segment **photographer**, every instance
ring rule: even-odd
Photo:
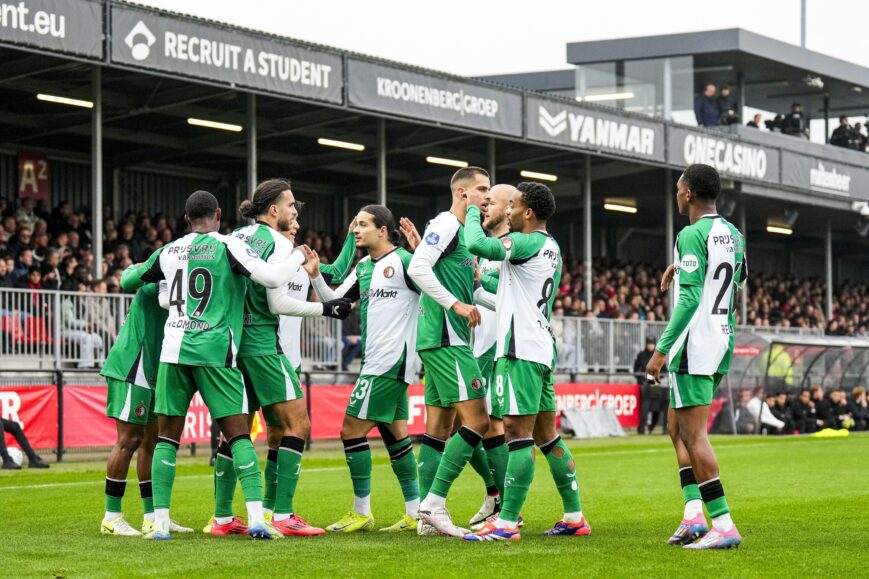
[[[719,125],[730,125],[737,124],[739,121],[737,106],[731,94],[731,91],[728,85],[723,85],[720,92],[717,102],[720,115]]]
[[[648,337],[645,344],[645,348],[637,354],[634,364],[634,373],[638,383],[642,384],[640,400],[639,420],[637,434],[645,434],[647,426],[650,435],[656,425],[660,416],[663,415],[662,426],[662,434],[667,432],[667,416],[669,397],[668,389],[659,384],[651,385],[646,378],[645,369],[655,350],[656,340],[652,337]]]
[[[782,128],[782,133],[808,139],[807,124],[807,120],[805,116],[802,112],[800,103],[794,101],[790,113],[784,117]]]
[[[14,462],[10,456],[5,441],[5,433],[12,435],[28,458],[30,468],[49,468],[49,465],[42,460],[31,447],[27,438],[20,424],[14,421],[5,419],[0,419],[0,458],[2,458],[2,469],[19,470],[21,467]]]
[[[844,115],[839,117],[840,125],[832,133],[829,143],[830,145],[845,148],[853,148],[857,138],[854,128],[849,124],[847,116]]]

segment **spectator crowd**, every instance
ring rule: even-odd
[[[790,434],[809,434],[825,429],[841,429],[865,431],[869,428],[869,406],[866,389],[861,386],[853,388],[849,394],[839,387],[831,389],[825,393],[822,388],[816,386],[809,389],[800,390],[794,395],[787,391],[767,392],[761,387],[754,390],[742,389],[735,398],[735,406],[732,415],[727,407],[728,398],[721,398],[722,405],[718,407],[711,429],[712,433],[763,434],[779,435]]]

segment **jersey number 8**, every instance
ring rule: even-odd
[[[198,305],[190,315],[197,318],[203,314],[210,300],[213,287],[213,279],[210,271],[204,268],[195,268],[189,273],[186,293],[192,298],[199,301]],[[179,269],[174,276],[170,290],[170,307],[175,306],[179,317],[184,317],[186,313],[184,306],[186,302],[184,298],[183,270]]]

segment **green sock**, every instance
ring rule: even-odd
[[[233,501],[236,487],[237,477],[236,471],[233,462],[233,454],[227,441],[222,441],[215,456],[214,471],[215,503],[215,517],[220,517],[224,518],[233,516]]]
[[[504,492],[504,483],[509,455],[509,451],[506,442],[504,434],[500,435],[483,440],[483,446],[486,450],[488,462],[491,470],[495,486],[503,500]]]
[[[570,451],[558,435],[556,438],[540,447],[549,464],[550,471],[563,503],[564,513],[577,513],[581,511],[580,495],[574,460]]]
[[[106,477],[105,484],[105,512],[122,513],[122,500],[125,493],[126,484],[126,480],[117,480]]]
[[[535,460],[533,438],[511,440],[508,444],[509,448],[509,457],[505,479],[505,494],[502,500],[502,507],[499,517],[504,520],[511,522],[518,522],[519,515],[526,499],[535,471]]]
[[[710,517],[713,518],[728,514],[730,511],[720,479],[717,477],[708,481],[698,484],[702,498]]]
[[[418,475],[420,496],[425,497],[428,493],[431,487],[438,469],[446,444],[444,440],[438,439],[426,434],[420,447],[418,461]]]
[[[480,476],[484,483],[488,494],[493,494],[498,490],[495,482],[487,456],[486,451],[482,445],[478,445],[474,450],[468,462],[474,470]]]
[[[420,494],[418,481],[417,464],[416,458],[413,452],[412,442],[408,436],[386,447],[390,456],[391,467],[400,485],[405,503],[409,503],[419,500]]]
[[[158,437],[153,456],[152,469],[153,501],[155,509],[169,509],[176,470],[176,459],[179,443],[168,438]]]
[[[258,460],[255,449],[249,435],[242,435],[234,439],[230,445],[233,459],[233,466],[241,486],[245,502],[262,502],[262,480]]]
[[[343,440],[346,461],[349,468],[355,500],[354,509],[360,515],[370,515],[370,505],[372,462],[372,454],[366,437]]]
[[[154,509],[153,500],[153,491],[152,482],[150,480],[139,482],[140,493],[143,504],[143,513],[146,514],[153,513]]]
[[[470,428],[462,426],[456,435],[451,438],[445,449],[434,480],[429,490],[430,493],[443,498],[447,497],[450,488],[467,464],[476,447],[480,446],[481,436]]]
[[[692,500],[702,500],[701,494],[691,466],[679,468],[680,479],[683,497],[686,503]]]
[[[270,448],[268,452],[266,464],[264,471],[264,495],[263,506],[264,510],[274,511],[275,500],[276,496],[277,486],[278,458],[278,450]]]
[[[277,479],[275,493],[274,514],[289,515],[293,513],[293,501],[300,474],[302,454],[304,450],[305,441],[297,437],[288,436],[282,438],[278,451],[277,466]]]

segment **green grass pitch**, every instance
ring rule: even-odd
[[[672,450],[663,436],[591,441],[568,441],[577,461],[584,511],[594,532],[588,538],[544,537],[541,533],[560,516],[560,504],[545,461],[538,460],[536,478],[523,513],[526,521],[521,542],[476,544],[448,538],[366,533],[256,543],[243,536],[220,538],[196,534],[174,536],[172,541],[157,543],[99,535],[102,514],[104,465],[99,462],[66,462],[47,471],[3,471],[0,475],[0,559],[5,577],[133,577],[151,575],[182,577],[319,576],[341,577],[522,577],[526,576],[687,577],[746,577],[865,576],[869,559],[866,527],[869,515],[869,435],[855,435],[840,439],[717,437],[713,440],[723,471],[723,484],[744,544],[737,551],[691,552],[664,544],[680,520],[682,505]],[[341,451],[312,450],[306,453],[296,503],[297,511],[318,527],[331,523],[352,505],[350,480]],[[200,530],[212,511],[212,479],[205,458],[179,459],[172,514],[177,521]],[[375,449],[372,508],[379,527],[393,523],[404,512],[400,492],[382,448]],[[470,467],[455,485],[448,504],[456,522],[466,522],[479,506],[483,495],[482,483]],[[141,504],[132,472],[125,505],[128,519],[135,527],[141,525]],[[238,513],[244,512],[240,491],[235,499]]]

